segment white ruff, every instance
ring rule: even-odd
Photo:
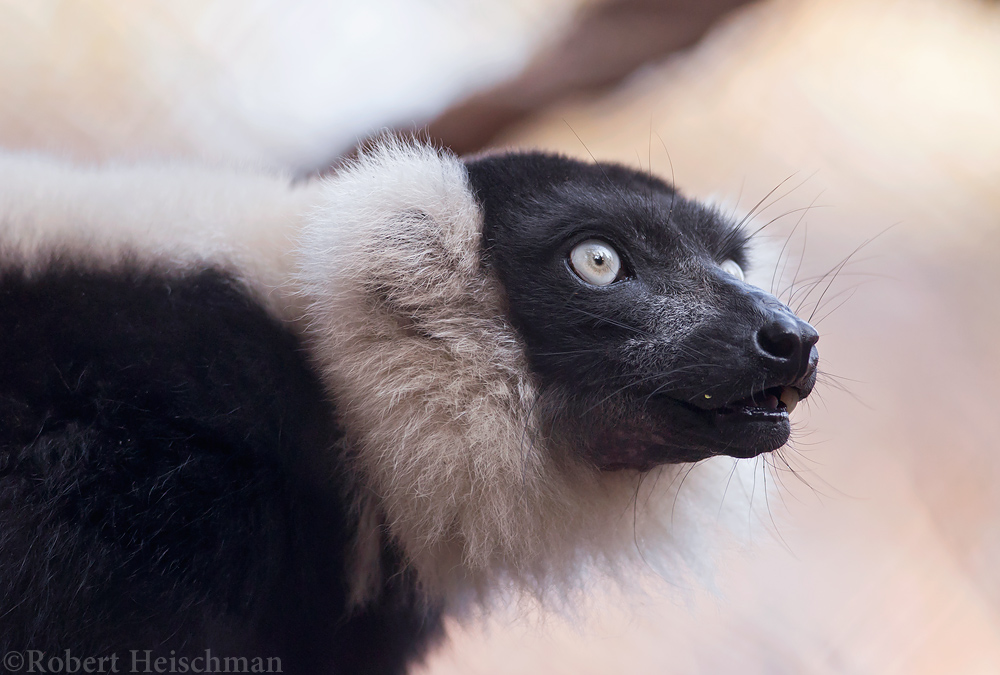
[[[691,465],[666,467],[642,477],[633,472],[601,472],[572,458],[571,452],[539,437],[533,411],[536,391],[519,337],[507,320],[501,285],[481,263],[482,214],[468,186],[465,168],[457,158],[420,145],[387,139],[326,182],[323,201],[300,237],[298,281],[307,297],[310,346],[336,402],[345,429],[362,528],[357,548],[355,598],[360,601],[374,592],[378,579],[377,552],[380,538],[387,534],[400,548],[428,594],[440,598],[514,585],[536,592],[572,586],[586,566],[634,576],[633,563],[675,561],[692,553],[699,537],[716,526],[726,479],[734,465],[728,459],[700,464],[682,481]],[[740,501],[733,486],[726,505]]]

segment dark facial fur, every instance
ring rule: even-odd
[[[818,359],[815,330],[774,297],[719,268],[727,259],[747,268],[746,234],[716,211],[680,196],[674,188],[659,180],[619,166],[585,164],[557,156],[532,153],[481,158],[467,162],[471,184],[485,211],[484,252],[506,290],[511,317],[524,340],[530,362],[542,385],[541,403],[552,437],[566,437],[602,469],[646,469],[664,463],[696,461],[714,455],[750,457],[779,448],[789,439],[790,424],[784,399],[807,396],[813,387]],[[568,260],[573,247],[590,238],[608,242],[619,254],[622,267],[616,282],[598,287],[581,280]]]

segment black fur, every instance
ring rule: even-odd
[[[815,331],[769,294],[735,279],[719,268],[727,259],[747,267],[747,234],[716,211],[683,197],[661,180],[612,164],[586,164],[555,155],[528,153],[489,156],[467,162],[470,182],[485,211],[483,240],[486,259],[503,282],[510,305],[510,315],[524,340],[532,367],[542,381],[555,436],[569,437],[602,468],[645,468],[665,462],[695,461],[718,453],[744,457],[775,449],[788,441],[788,415],[764,415],[728,414],[733,403],[750,398],[762,403],[788,385],[807,396],[815,378]],[[620,254],[623,267],[620,280],[602,288],[583,283],[568,264],[571,249],[589,238],[609,242]],[[782,341],[779,347],[768,342],[768,335]]]
[[[67,648],[79,657],[118,654],[124,665],[130,649],[153,650],[153,656],[190,655],[281,657],[284,673],[399,673],[439,630],[439,615],[416,600],[408,574],[394,574],[378,600],[363,611],[347,611],[345,553],[354,530],[344,498],[350,487],[338,484],[337,429],[322,391],[295,338],[268,315],[239,284],[222,271],[165,272],[126,266],[104,271],[57,264],[32,276],[11,268],[0,275],[0,559],[0,653],[33,649],[60,656]],[[393,553],[386,551],[386,568],[394,570]]]

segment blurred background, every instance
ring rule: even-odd
[[[498,147],[531,147],[625,163],[674,179],[683,191],[744,215],[751,211],[782,258],[775,288],[819,323],[825,383],[796,415],[796,435],[784,463],[759,461],[758,480],[771,486],[765,523],[751,527],[751,546],[721,563],[710,588],[669,588],[643,599],[596,596],[573,620],[537,612],[527,619],[502,613],[489,621],[449,627],[451,638],[419,671],[429,674],[600,673],[1000,673],[1000,413],[995,399],[1000,363],[1000,4],[983,0],[506,0],[181,0],[141,1],[0,0],[0,147],[69,156],[83,163],[168,157],[271,167],[302,177],[329,170],[362,139],[383,128],[418,129],[463,153]],[[786,287],[780,278],[800,280],[824,279],[812,296]]]

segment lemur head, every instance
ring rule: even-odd
[[[483,239],[485,259],[504,287],[511,319],[523,340],[530,365],[539,382],[551,435],[569,439],[580,455],[602,469],[648,469],[659,464],[696,461],[720,454],[744,458],[775,450],[786,443],[790,434],[789,413],[813,388],[818,360],[816,331],[773,296],[745,282],[743,270],[748,263],[746,234],[715,210],[686,199],[661,180],[615,165],[584,164],[560,156],[531,153],[492,156],[467,162],[471,184],[484,212]]]
[[[378,550],[388,538],[430,594],[493,587],[505,579],[543,590],[555,576],[566,580],[588,564],[620,571],[623,558],[651,559],[655,549],[671,557],[688,548],[702,522],[685,530],[676,510],[718,512],[722,496],[699,493],[698,480],[714,472],[729,475],[733,465],[711,460],[689,481],[674,480],[690,463],[716,456],[749,457],[776,449],[788,440],[790,409],[812,389],[816,371],[815,331],[772,296],[744,282],[746,236],[720,213],[688,200],[662,181],[620,166],[587,164],[554,155],[523,153],[460,159],[422,145],[387,139],[333,176],[299,247],[301,286],[308,299],[311,343],[343,424],[360,516],[357,597],[375,591]]]

